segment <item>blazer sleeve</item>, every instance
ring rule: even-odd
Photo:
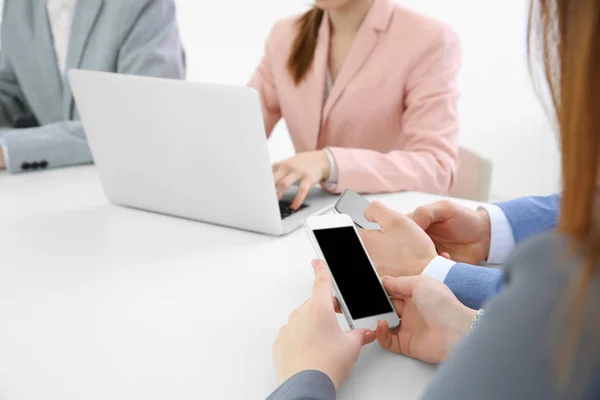
[[[526,197],[507,202],[497,204],[502,210],[506,217],[510,225],[516,245],[528,239],[537,234],[549,231],[555,228],[557,224],[558,213],[560,206],[560,194],[556,194],[548,197]]]
[[[172,0],[151,0],[141,11],[120,47],[117,69],[119,73],[181,79],[185,78],[185,57],[178,30],[174,4]],[[7,152],[7,170],[12,173],[22,172],[27,164],[43,162],[49,168],[88,163],[93,162],[81,121],[68,121],[29,129],[9,131],[3,137],[3,145]]]
[[[437,38],[416,63],[407,80],[404,107],[401,111],[403,129],[401,133],[405,138],[403,148],[384,153],[371,150],[328,147],[334,156],[339,172],[338,184],[334,191],[341,192],[349,188],[366,193],[387,192],[407,190],[446,194],[453,187],[457,166],[459,132],[457,102],[459,96],[457,78],[461,63],[461,52],[458,38],[450,29],[446,29]]]
[[[299,373],[293,376],[285,382],[274,392],[266,400],[336,400],[336,395],[335,388],[330,378],[322,372],[313,370],[307,370]]]
[[[275,41],[277,37],[277,33],[278,25],[276,24],[269,35],[265,48],[265,52],[260,64],[256,70],[248,85],[256,90],[260,97],[265,128],[268,137],[270,136],[275,126],[282,117],[277,92],[273,75],[272,64],[272,55],[274,51]]]
[[[449,287],[461,303],[472,309],[481,309],[486,302],[497,295],[502,289],[504,282],[504,275],[502,270],[465,264],[456,263],[449,271],[443,283]]]

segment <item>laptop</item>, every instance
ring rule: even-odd
[[[68,76],[88,141],[105,194],[110,201],[118,205],[273,235],[284,235],[300,227],[308,216],[325,212],[334,204],[336,198],[316,186],[310,191],[302,209],[295,212],[289,209],[297,188],[293,186],[278,202],[268,149],[259,95],[253,88],[211,84],[79,70],[70,70]]]

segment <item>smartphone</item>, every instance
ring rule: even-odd
[[[387,321],[390,327],[398,327],[400,320],[368,255],[352,219],[346,214],[330,214],[310,217],[306,220],[305,225],[310,239],[317,254],[326,264],[331,274],[336,298],[350,328],[365,328],[375,331],[378,319]]]
[[[352,190],[346,189],[339,198],[334,207],[335,212],[339,214],[346,214],[351,217],[355,225],[362,229],[371,230],[379,230],[382,228],[376,223],[374,223],[367,220],[364,215],[365,210],[369,204],[369,201],[358,193]]]

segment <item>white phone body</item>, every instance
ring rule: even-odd
[[[391,302],[360,238],[353,221],[347,214],[333,214],[331,215],[313,216],[308,218],[305,223],[308,235],[319,258],[325,262],[331,274],[335,296],[346,319],[350,328],[363,328],[376,330],[378,320],[386,320],[390,328],[399,326],[400,320]],[[376,313],[355,319],[344,297],[344,288],[338,287],[338,280],[348,285],[347,281],[336,279],[336,273],[339,278],[348,278],[341,275],[345,272],[339,268],[333,271],[325,254],[327,250],[323,251],[315,233],[322,235],[317,231],[334,229],[337,228],[352,228],[354,238],[349,241],[348,245],[360,246],[360,250],[352,249],[357,252],[364,252],[364,266],[353,266],[353,268],[358,267],[361,275],[360,283],[370,282],[369,287],[365,289],[365,296],[357,298],[356,290],[346,289],[346,294],[351,293],[353,298],[348,300],[354,305],[355,311],[359,309],[356,306],[357,302],[361,303],[361,307],[368,307],[369,302],[373,302],[374,308],[387,310],[383,313]],[[336,234],[335,230],[326,234],[331,235]],[[349,235],[348,231],[344,229],[344,235]],[[336,263],[341,261],[336,256]],[[342,247],[339,251],[347,251]],[[385,306],[386,301],[389,307]],[[366,268],[363,273],[362,268]],[[372,293],[374,296],[367,295]],[[352,289],[356,289],[355,285]]]
[[[376,223],[367,220],[363,213],[370,203],[368,200],[353,190],[347,189],[339,197],[334,207],[334,211],[339,214],[346,214],[350,216],[354,222],[355,225],[362,229],[369,230],[381,230],[381,227]]]

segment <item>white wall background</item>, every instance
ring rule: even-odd
[[[492,191],[493,199],[500,200],[528,194],[547,194],[559,189],[559,163],[557,143],[531,85],[526,62],[525,49],[527,2],[482,0],[395,0],[401,3],[449,23],[460,36],[463,49],[464,65],[460,80],[463,95],[460,102],[461,124],[461,144],[491,159],[494,164]],[[190,80],[237,84],[245,84],[261,58],[265,39],[275,21],[279,18],[301,12],[309,6],[311,0],[176,0],[183,39],[187,50]],[[272,158],[276,160],[292,155],[293,149],[284,125],[280,124],[270,142]]]

